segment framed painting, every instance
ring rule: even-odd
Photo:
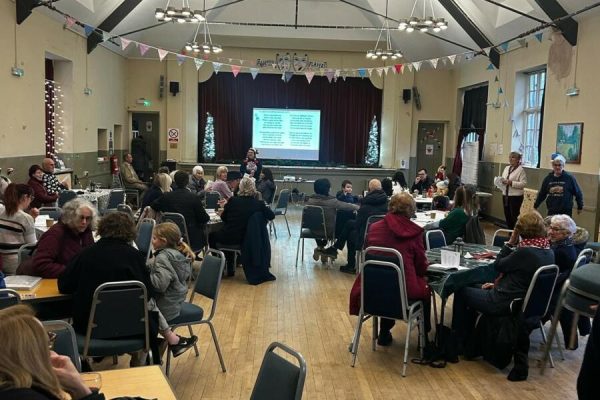
[[[557,128],[556,151],[564,156],[567,163],[581,164],[581,150],[583,131],[583,122],[579,122],[577,123],[559,123]]]

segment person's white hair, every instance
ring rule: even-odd
[[[571,237],[577,230],[577,226],[573,219],[567,215],[563,214],[558,214],[551,217],[551,224],[557,225],[561,228],[569,232]]]
[[[436,183],[436,187],[439,189],[447,189],[448,187],[448,182],[444,180],[441,180]]]
[[[557,161],[558,161],[564,166],[566,162],[566,160],[564,156],[560,154],[556,154],[552,159],[552,162]]]
[[[71,228],[75,228],[79,221],[79,217],[83,208],[89,209],[92,215],[89,224],[94,230],[96,225],[97,219],[97,210],[95,206],[90,202],[82,198],[76,198],[69,201],[63,205],[62,210],[61,218],[60,218],[63,223]]]
[[[195,176],[196,173],[201,172],[203,175],[204,173],[204,171],[202,166],[198,165],[194,167],[193,166],[192,172]]]

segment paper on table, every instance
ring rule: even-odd
[[[449,271],[455,270],[457,271],[462,270],[466,270],[470,269],[468,267],[458,266],[448,266],[437,263],[433,264],[430,264],[428,268],[432,269],[445,270],[451,270]]]
[[[446,250],[441,250],[441,264],[445,266],[452,267],[458,267],[460,264],[460,253]]]

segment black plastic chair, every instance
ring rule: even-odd
[[[75,333],[71,325],[64,321],[60,320],[53,320],[49,321],[43,321],[42,323],[45,329],[56,334],[56,338],[53,345],[52,350],[61,355],[68,356],[71,360],[79,372],[81,372],[81,361],[78,352],[76,337]]]
[[[218,208],[218,202],[220,199],[220,193],[215,191],[205,192],[205,209],[208,210],[213,210]]]
[[[58,207],[41,207],[39,210],[39,215],[45,215],[49,216],[52,220],[58,221],[60,218],[62,214],[62,209]]]
[[[151,251],[152,246],[151,245],[152,235],[155,224],[155,220],[148,218],[144,218],[138,226],[137,232],[137,236],[135,240],[136,245],[139,250],[146,255],[146,260],[149,258]]]
[[[227,372],[216,333],[212,320],[215,314],[219,292],[220,292],[221,280],[225,266],[225,255],[220,251],[209,248],[204,256],[198,275],[196,278],[194,290],[191,295],[189,301],[182,304],[180,315],[174,319],[167,322],[174,328],[182,326],[187,326],[189,330],[190,336],[193,335],[192,325],[206,324],[209,326],[221,366],[223,372]],[[204,309],[193,303],[196,293],[212,300],[212,304],[208,318],[204,318]],[[166,375],[169,376],[171,353],[168,351],[166,365]],[[196,344],[194,344],[194,349],[197,357],[200,355]]]
[[[427,250],[444,247],[447,246],[445,236],[442,230],[431,230],[426,232],[426,246]]]
[[[298,241],[295,266],[297,268],[299,252],[302,246],[302,260],[304,260],[304,239],[320,239],[327,240],[328,238],[325,220],[324,208],[318,206],[306,205],[302,211],[301,229]]]
[[[65,190],[61,192],[60,191],[57,203],[58,207],[62,208],[67,202],[76,198],[77,198],[77,194],[75,191],[69,190]]]
[[[21,303],[21,298],[18,292],[12,289],[2,288],[4,289],[0,289],[0,309],[8,308],[9,307]]]
[[[278,200],[276,205],[273,211],[275,215],[275,219],[269,222],[271,228],[272,226],[276,239],[277,237],[276,228],[275,224],[275,220],[278,216],[282,216],[285,220],[289,236],[291,237],[291,232],[289,227],[289,223],[287,219],[287,211],[290,199],[290,193],[289,189],[282,189],[279,194]]]
[[[357,264],[355,265],[360,265],[364,260],[364,250],[366,247],[367,239],[369,230],[371,225],[385,218],[385,214],[380,214],[378,215],[372,215],[367,218],[364,234],[362,240],[362,244],[357,252],[356,259]]]
[[[122,189],[111,189],[107,203],[106,210],[100,210],[103,216],[108,210],[117,210],[119,205],[125,203],[125,191]]]
[[[129,205],[125,204],[118,204],[117,207],[117,211],[120,212],[124,213],[128,215],[134,220],[134,214],[132,209]]]
[[[281,343],[277,342],[272,342],[266,350],[250,399],[253,400],[270,400],[274,399],[283,400],[298,400],[302,398],[303,390],[307,369],[305,359],[300,353]],[[280,349],[292,356],[298,361],[298,365],[295,365],[279,355],[275,353],[275,349]]]
[[[76,332],[77,345],[80,353],[84,358],[92,356],[113,356],[142,350],[148,352],[150,347],[147,299],[147,291],[145,285],[138,281],[121,281],[101,284],[94,292],[87,328],[85,336]]]

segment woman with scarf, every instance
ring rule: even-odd
[[[250,148],[247,152],[247,157],[242,162],[240,166],[240,172],[244,177],[244,173],[251,177],[257,180],[259,179],[262,168],[262,162],[256,158],[258,152],[255,148]]]

